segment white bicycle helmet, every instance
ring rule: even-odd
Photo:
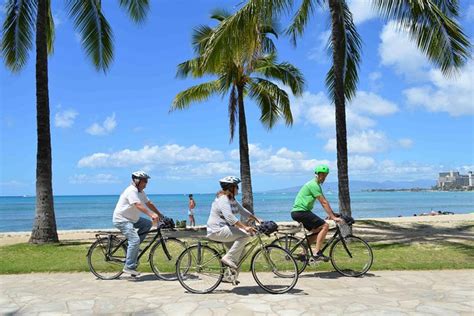
[[[239,178],[232,176],[227,176],[219,180],[219,182],[221,186],[221,188],[225,190],[228,189],[233,186],[237,186],[241,181]]]
[[[135,179],[149,179],[151,178],[146,172],[142,171],[136,171],[132,173],[132,177],[133,181]]]

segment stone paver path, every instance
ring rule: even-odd
[[[458,270],[454,271],[377,271],[363,278],[353,278],[341,277],[336,273],[304,273],[291,293],[280,295],[267,294],[257,286],[250,273],[241,273],[240,278],[241,284],[236,287],[222,283],[214,293],[206,295],[187,294],[178,282],[159,281],[152,275],[144,275],[136,280],[124,279],[109,281],[96,280],[91,273],[69,273],[14,275],[0,275],[0,314],[64,315],[69,314],[108,314],[209,315],[221,316],[230,315],[340,315],[474,315],[474,270]]]

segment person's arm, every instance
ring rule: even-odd
[[[237,201],[236,200],[237,206],[239,211],[242,216],[247,217],[251,220],[256,221],[258,223],[260,223],[260,220],[249,211],[245,208]]]
[[[153,212],[149,211],[142,203],[138,202],[136,203],[134,203],[134,205],[137,209],[150,217],[154,222],[158,220],[159,218],[159,216]],[[147,204],[148,206],[148,203]]]
[[[242,229],[248,233],[251,233],[256,232],[254,228],[246,225],[241,222],[237,218],[232,212],[230,204],[226,197],[221,197],[223,198],[219,198],[218,202],[219,208],[224,218],[229,225]]]
[[[158,215],[159,219],[162,219],[164,216],[150,200],[146,203],[146,204],[149,209],[150,209]]]
[[[329,219],[339,222],[341,219],[335,216],[335,215],[329,203],[325,197],[323,196],[325,195],[319,195],[317,198],[328,215]]]

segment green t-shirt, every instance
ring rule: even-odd
[[[316,179],[313,179],[305,184],[300,190],[295,199],[292,211],[311,211],[313,208],[315,200],[320,196],[323,195],[322,189]]]

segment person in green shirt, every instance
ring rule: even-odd
[[[327,213],[329,218],[337,222],[338,222],[342,219],[336,217],[329,203],[323,194],[321,186],[324,182],[329,172],[329,167],[326,165],[318,165],[314,170],[315,174],[315,178],[306,183],[299,191],[296,197],[291,214],[292,219],[303,224],[304,228],[312,233],[308,239],[309,245],[311,245],[316,241],[316,245],[312,252],[316,254],[314,258],[315,260],[324,261],[329,261],[329,258],[323,255],[321,251],[322,245],[323,242],[329,229],[329,225],[321,218],[312,212],[313,207],[316,199],[320,202],[322,206]]]

